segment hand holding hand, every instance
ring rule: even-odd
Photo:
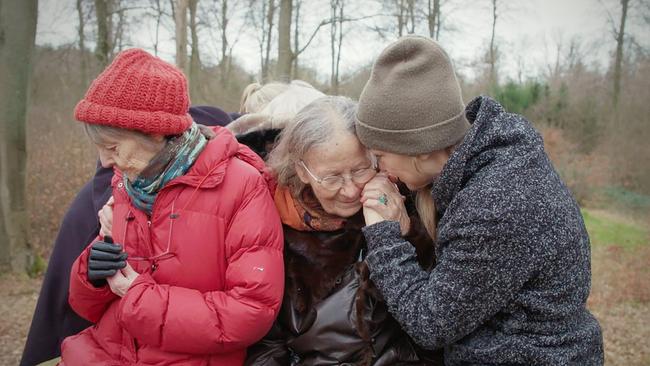
[[[405,197],[401,195],[396,184],[391,181],[386,173],[383,172],[378,174],[370,181],[366,184],[362,193],[361,203],[363,204],[364,216],[366,220],[366,225],[371,225],[378,222],[386,220],[399,222],[402,235],[406,235],[409,231],[410,227],[410,220],[404,204]]]
[[[108,236],[112,236],[112,227],[113,211],[114,199],[112,195],[107,202],[98,212],[98,216],[100,224],[100,235],[104,237]]]
[[[112,292],[121,297],[123,297],[126,293],[132,284],[139,275],[127,262],[125,267],[122,269],[117,271],[114,276],[107,278],[108,283]]]
[[[128,254],[122,250],[122,246],[118,244],[114,244],[110,236],[105,236],[103,241],[98,241],[92,244],[88,261],[88,272],[87,270],[88,280],[96,287],[100,287],[106,284],[105,279],[116,274],[121,269],[127,265],[126,259]]]

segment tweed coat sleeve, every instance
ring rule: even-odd
[[[444,249],[440,251],[436,265],[431,272],[423,271],[417,262],[415,248],[400,236],[400,228],[397,222],[385,221],[363,228],[370,249],[367,260],[371,273],[371,278],[384,296],[391,312],[413,339],[424,348],[433,349],[447,346],[473,331],[503,308],[541,265],[543,249],[521,243],[517,234],[500,228],[511,226],[507,221],[496,222],[491,219],[471,218],[464,222],[457,222],[453,236],[445,238]]]

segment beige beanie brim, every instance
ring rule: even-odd
[[[384,151],[408,155],[418,155],[444,149],[460,141],[471,126],[466,118],[459,84],[448,56],[438,44],[429,38],[417,36],[406,36],[388,46],[379,56],[373,67],[371,75],[360,97],[356,121],[356,131],[361,142],[367,147]]]

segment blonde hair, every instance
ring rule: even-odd
[[[263,86],[254,82],[246,87],[242,96],[240,111],[247,114],[230,123],[227,128],[237,134],[243,133],[258,129],[269,128],[283,128],[304,106],[325,95],[306,82],[299,80],[294,80],[290,84],[276,83],[270,83]]]
[[[288,89],[289,84],[287,84],[275,82],[264,85],[257,83],[252,83],[245,87],[245,88],[240,99],[240,106],[239,113],[255,113],[260,111],[272,100],[284,91]]]
[[[437,219],[437,214],[435,202],[431,194],[432,184],[430,184],[416,192],[416,209],[421,220],[427,232],[434,242],[436,241]],[[461,142],[462,140],[444,149],[450,156]]]
[[[347,97],[333,96],[328,96],[316,100],[303,108],[285,128],[280,135],[276,146],[269,155],[268,164],[277,176],[278,185],[290,188],[296,196],[304,189],[305,185],[299,178],[296,171],[296,165],[311,148],[330,142],[335,136],[335,131],[344,131],[354,136],[354,118],[357,108],[357,103]]]
[[[435,203],[431,194],[432,185],[429,185],[417,191],[416,196],[416,209],[420,219],[427,232],[434,242],[436,239],[437,219]]]

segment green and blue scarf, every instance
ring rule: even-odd
[[[123,177],[123,182],[127,192],[131,199],[134,206],[151,216],[153,205],[158,193],[167,183],[176,178],[185,174],[193,164],[207,144],[208,140],[201,132],[196,123],[193,123],[190,129],[189,129],[182,134],[171,138],[167,141],[166,146],[154,157],[146,168],[131,182],[125,174]]]

